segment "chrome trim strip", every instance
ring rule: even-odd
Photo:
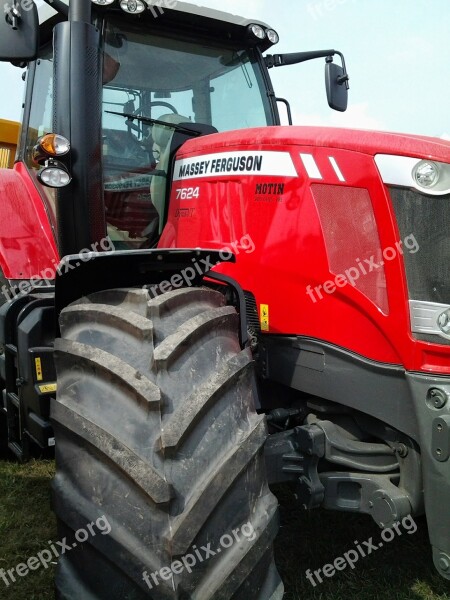
[[[446,339],[450,338],[449,336],[442,332],[438,324],[438,318],[444,311],[449,309],[450,305],[424,301],[410,300],[409,303],[410,309],[411,329],[412,333],[430,334],[438,335]]]

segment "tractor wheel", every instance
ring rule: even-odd
[[[234,308],[226,305],[222,294],[206,288],[178,289],[151,299],[147,289],[110,290],[89,296],[63,310],[60,319],[62,337],[54,342],[59,392],[51,409],[56,441],[56,474],[53,484],[53,502],[65,551],[57,563],[57,598],[71,600],[134,600],[148,598],[156,600],[280,600],[284,590],[273,560],[272,543],[278,528],[276,499],[268,489],[263,452],[266,435],[265,419],[254,411],[253,368],[249,350],[241,350],[237,336],[238,317]]]

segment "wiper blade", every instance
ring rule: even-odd
[[[136,119],[142,122],[152,124],[156,124],[161,125],[166,127],[170,127],[178,131],[188,134],[192,136],[197,136],[202,135],[202,132],[198,130],[188,128],[178,124],[174,124],[159,120],[147,117],[139,116],[134,114],[128,113],[124,113],[113,111],[104,111],[107,113],[125,117],[131,120]]]

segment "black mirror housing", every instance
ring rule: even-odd
[[[0,61],[30,61],[36,59],[38,53],[39,41],[39,25],[37,8],[35,4],[32,0],[23,0],[19,2],[16,0],[0,0]]]
[[[325,80],[328,103],[332,109],[342,112],[346,111],[348,103],[348,77],[344,67],[342,67],[328,60],[325,67]]]

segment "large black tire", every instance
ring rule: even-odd
[[[255,414],[253,392],[253,369],[250,351],[241,351],[237,337],[238,319],[235,309],[225,305],[223,295],[206,288],[192,288],[173,291],[151,299],[147,290],[111,290],[95,294],[63,310],[60,320],[62,337],[55,342],[58,390],[52,413],[56,442],[56,476],[53,483],[53,500],[61,537],[66,537],[72,549],[59,558],[56,583],[58,598],[68,600],[125,600],[151,598],[155,600],[280,600],[284,590],[273,560],[272,543],[278,529],[277,501],[268,488],[263,453],[266,431],[264,417]],[[112,529],[108,535],[104,519],[100,521],[104,530],[89,536],[86,542],[78,545],[74,533],[103,516]],[[175,563],[172,573],[166,568],[179,559],[184,569]]]

